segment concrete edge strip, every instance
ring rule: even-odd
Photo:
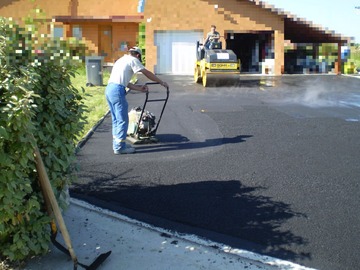
[[[360,76],[351,75],[347,74],[340,74],[345,77],[349,77],[353,78],[360,79]]]
[[[101,124],[110,112],[110,110],[108,110],[104,115],[103,117],[98,120],[98,121],[87,133],[77,144],[75,150],[76,148],[76,152],[80,150],[84,145],[87,141],[92,135],[100,124]]]
[[[83,208],[87,210],[96,212],[116,219],[122,222],[126,222],[133,225],[153,231],[160,233],[165,233],[172,236],[204,247],[211,248],[215,246],[219,247],[219,251],[240,257],[245,260],[257,262],[268,266],[275,267],[285,270],[287,269],[298,270],[316,270],[287,261],[264,255],[262,255],[249,251],[230,247],[221,243],[215,242],[201,238],[195,235],[184,234],[180,234],[176,232],[167,230],[162,228],[153,226],[143,222],[133,219],[129,218],[125,216],[112,211],[95,206],[88,203],[87,202],[72,198],[70,198],[70,203],[79,207]]]

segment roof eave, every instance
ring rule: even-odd
[[[310,29],[318,33],[322,32],[324,38],[317,40],[323,43],[329,42],[342,43],[351,43],[352,37],[347,37],[342,35],[323,27],[324,26],[314,24],[314,23],[303,18],[300,18],[282,9],[279,9],[274,6],[269,4],[264,1],[258,0],[247,0],[251,2],[280,16],[286,21],[290,21],[296,24],[301,24]]]
[[[121,22],[128,23],[140,23],[143,21],[144,17],[143,15],[135,15],[131,16],[126,15],[122,16],[95,16],[97,17],[91,16],[57,16],[53,17],[54,22],[71,23],[69,24],[76,23],[83,23],[96,22],[94,23],[104,22],[117,23]]]

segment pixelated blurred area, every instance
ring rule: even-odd
[[[19,20],[28,16],[30,11],[37,8],[41,9],[46,19],[42,31],[54,37],[66,39],[71,38],[85,43],[87,55],[103,56],[105,63],[112,63],[127,52],[128,48],[137,45],[143,49],[147,68],[159,74],[182,74],[189,75],[193,73],[195,59],[196,41],[202,42],[210,30],[210,26],[216,24],[224,49],[232,49],[241,61],[241,72],[246,73],[277,75],[285,73],[337,73],[346,71],[346,55],[344,47],[351,42],[349,38],[337,34],[302,18],[258,0],[191,0],[175,1],[152,0],[114,1],[80,0],[58,1],[38,0],[34,1],[24,0],[3,0],[0,4],[0,16],[9,17]]]
[[[24,23],[24,25],[21,25],[11,18],[5,19],[1,19],[1,33],[5,38],[4,42],[7,45],[2,47],[5,51],[6,59],[6,63],[17,66],[19,65],[23,66],[27,65],[38,66],[49,63],[54,63],[62,65],[71,65],[75,64],[74,60],[80,63],[86,55],[86,45],[80,41],[73,39],[57,39],[46,33],[48,27],[48,23],[46,19],[33,17],[35,18],[27,18]],[[37,9],[36,13],[40,13]]]

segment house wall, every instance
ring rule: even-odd
[[[147,23],[146,32],[147,66],[152,71],[157,61],[157,50],[154,44],[154,30],[201,30],[205,35],[209,30],[211,24],[215,24],[222,35],[227,31],[233,31],[238,33],[244,31],[274,31],[275,43],[275,73],[280,74],[284,62],[283,49],[284,25],[280,18],[274,14],[250,3],[246,0],[190,0],[176,1],[150,0],[145,2],[145,19],[152,19]],[[24,0],[2,0],[0,6],[0,16],[11,17],[19,19],[28,15],[29,11],[37,7],[41,8],[49,19],[55,16],[68,16],[105,17],[121,15],[137,15],[138,0],[105,0],[101,1],[95,0],[38,0],[34,1]],[[136,42],[136,37],[138,30],[137,23],[108,23],[112,28],[112,61],[124,54],[119,48],[121,42],[127,42],[129,46],[134,46]],[[91,50],[95,53],[99,53],[99,23],[75,23],[82,27],[82,35]],[[64,29],[67,37],[71,35],[71,26],[67,25]]]
[[[87,24],[76,24],[76,25],[81,27],[82,31],[82,36],[86,43],[88,47],[88,49],[96,54],[98,53],[99,47],[99,41],[98,37],[99,25],[95,24],[91,24],[89,23]]]
[[[7,17],[11,17],[15,19],[21,19],[29,15],[31,11],[35,9],[35,8],[39,8],[44,11],[47,17],[51,17],[55,15],[68,15],[69,9],[68,11],[69,5],[68,6],[69,0],[63,0],[59,1],[51,0],[38,0],[34,1],[24,0],[2,0],[0,3],[0,16]]]
[[[138,11],[137,13],[138,0],[100,0],[102,1],[96,0],[73,0],[73,6],[76,6],[76,2],[78,2],[77,9],[78,16],[105,16],[126,15],[139,15]]]
[[[139,27],[137,23],[118,23],[113,25],[112,31],[113,35],[113,57],[112,61],[115,61],[120,57],[127,53],[126,51],[121,51],[121,42],[126,42],[126,43],[129,48],[134,46],[137,45],[137,42]]]
[[[215,24],[221,36],[226,32],[233,31],[239,33],[253,31],[274,31],[275,74],[280,76],[284,61],[284,23],[280,17],[267,10],[253,4],[246,0],[200,0],[196,1],[192,0],[172,1],[152,0],[146,2],[144,16],[146,22],[146,64],[148,69],[153,71],[157,61],[157,49],[154,43],[154,32],[160,30],[202,30],[205,36],[210,30],[210,25]]]
[[[0,16],[7,17],[11,17],[19,19],[27,16],[32,9],[37,8],[42,9],[49,18],[56,16],[97,16],[95,17],[103,16],[126,15],[138,15],[137,8],[138,4],[138,0],[95,0],[38,0],[34,1],[26,0],[0,0]]]
[[[111,55],[106,60],[110,62],[114,62],[120,57],[127,53],[121,46],[122,43],[126,43],[128,47],[132,47],[137,45],[138,29],[139,27],[137,23],[96,23],[98,24],[90,23],[75,23],[70,26],[68,36],[71,36],[71,27],[76,26],[81,27],[83,40],[85,41],[91,53],[96,55],[100,53],[101,43],[99,33],[101,26],[107,26],[111,27],[112,42],[111,47]]]

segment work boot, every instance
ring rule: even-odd
[[[131,154],[136,152],[135,148],[126,145],[126,146],[118,150],[115,150],[114,153],[115,155],[124,154]]]

